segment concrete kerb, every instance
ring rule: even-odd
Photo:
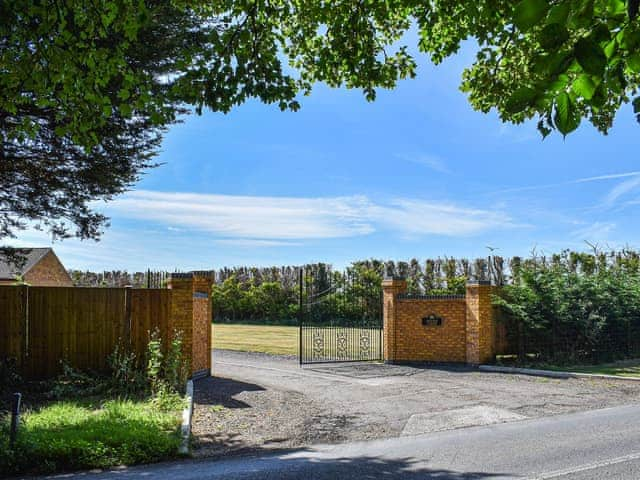
[[[183,410],[182,414],[181,437],[181,444],[179,448],[179,453],[183,455],[189,455],[189,444],[191,432],[191,427],[193,411],[193,393],[194,387],[193,380],[191,379],[187,381],[186,388],[186,392],[185,396],[187,400],[187,405]]]
[[[593,379],[612,380],[623,381],[640,382],[640,378],[636,377],[627,377],[602,374],[595,374],[561,371],[557,371],[534,369],[488,365],[479,365],[478,368],[481,371],[496,373],[518,374],[563,379],[574,378]]]

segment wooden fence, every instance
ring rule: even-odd
[[[78,369],[100,371],[106,369],[108,357],[119,342],[129,345],[140,359],[145,353],[150,331],[157,327],[160,331],[165,344],[171,333],[171,304],[172,290],[163,289],[97,288],[4,286],[0,290],[0,359],[7,357],[15,358],[20,372],[25,378],[49,378],[60,373],[63,359]]]

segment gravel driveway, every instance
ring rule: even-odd
[[[284,449],[319,443],[331,443],[418,434],[469,426],[497,423],[640,402],[640,382],[574,379],[554,379],[516,375],[485,373],[466,368],[409,367],[379,364],[342,364],[299,367],[296,358],[250,353],[215,350],[213,354],[213,377],[198,381],[196,385],[193,431],[196,455],[205,456],[270,449]]]

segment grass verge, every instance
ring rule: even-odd
[[[299,328],[296,326],[276,326],[225,324],[214,324],[212,326],[212,331],[213,347],[219,349],[226,349],[230,350],[258,352],[283,355],[297,355],[298,351],[299,333]]]
[[[611,375],[625,377],[633,377],[640,378],[640,360],[630,360],[628,361],[623,361],[597,365],[585,365],[561,367],[559,366],[542,366],[541,368],[550,370],[561,371],[566,371],[580,373]]]
[[[508,366],[546,370],[582,373],[608,375],[640,378],[640,359],[635,359],[623,360],[615,362],[592,365],[556,365],[532,362],[531,363],[516,364],[514,356],[507,357],[498,357],[498,364]]]
[[[9,420],[5,418],[0,426],[0,471],[4,474],[26,474],[47,473],[153,462],[177,456],[180,442],[179,427],[180,422],[179,411],[174,409],[164,411],[152,400],[108,400],[101,404],[95,404],[90,401],[80,402],[61,401],[23,414],[17,442],[13,449],[9,447]]]

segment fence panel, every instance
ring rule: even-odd
[[[147,346],[149,339],[149,332],[158,327],[161,334],[163,346],[167,347],[171,332],[172,327],[170,322],[171,290],[163,289],[131,289],[131,336],[132,348],[138,358],[143,358],[146,352]]]
[[[0,358],[15,358],[19,367],[21,364],[25,346],[25,340],[27,292],[27,287],[21,286],[2,286],[0,289]]]
[[[66,360],[76,368],[86,370],[104,370],[107,366],[107,359],[118,341],[126,333],[125,312],[125,290],[113,288],[29,287],[28,326],[28,353],[24,366],[25,373],[32,378],[45,378],[53,376],[61,371],[61,360]]]

